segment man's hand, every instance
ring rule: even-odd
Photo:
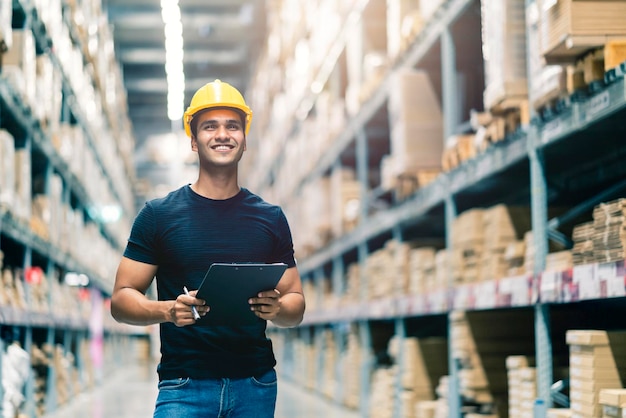
[[[276,318],[280,312],[281,307],[280,300],[280,292],[275,289],[261,292],[254,298],[250,298],[248,302],[251,306],[251,310],[260,318],[266,320],[272,320]]]
[[[169,310],[170,317],[170,321],[179,327],[190,325],[196,322],[191,308],[195,306],[198,313],[201,317],[205,316],[210,309],[210,307],[205,305],[205,301],[202,299],[198,299],[195,297],[197,290],[189,291],[189,296],[183,293],[178,296],[176,300],[174,300]]]

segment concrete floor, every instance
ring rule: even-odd
[[[157,382],[155,364],[143,361],[111,372],[108,378],[104,379],[103,384],[87,393],[83,393],[53,413],[44,416],[47,418],[151,418],[157,393]],[[359,414],[333,403],[325,398],[293,385],[287,380],[279,377],[279,391],[275,418],[358,418]]]

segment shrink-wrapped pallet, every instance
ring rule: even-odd
[[[439,99],[426,71],[418,70],[399,70],[391,77],[388,107],[390,126],[390,152],[395,169],[393,171],[396,176],[408,173],[416,172],[421,169],[440,168],[443,149],[443,130],[442,113]]]
[[[529,72],[528,76],[529,80],[529,97],[531,101],[530,105],[537,110],[542,108],[565,95],[567,91],[566,71],[564,66],[558,65],[548,65],[541,52],[541,21],[542,15],[539,11],[543,5],[547,0],[539,0],[530,4],[527,12],[528,48],[528,66]]]
[[[525,0],[491,0],[481,3],[481,13],[483,32],[483,50],[485,73],[484,107],[488,110],[502,110],[514,107],[519,107],[519,103],[527,98],[526,28],[525,19]]]

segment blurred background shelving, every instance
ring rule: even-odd
[[[255,116],[241,168],[242,185],[284,208],[291,225],[308,305],[303,325],[293,329],[269,328],[283,379],[366,417],[591,417],[620,413],[624,392],[623,338],[626,289],[624,258],[626,67],[626,2],[615,0],[424,0],[194,1],[179,2],[184,39],[185,105],[198,87],[217,77],[243,90]],[[28,417],[53,412],[73,394],[87,389],[129,357],[118,355],[138,346],[141,356],[150,356],[152,329],[120,326],[109,317],[108,302],[117,265],[134,215],[146,200],[192,180],[196,167],[179,120],[168,119],[162,5],[150,0],[2,0],[0,6],[3,49],[0,77],[0,242],[3,284],[0,288],[0,334],[3,372],[16,366],[16,389],[3,389],[4,399]]]

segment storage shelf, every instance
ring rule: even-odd
[[[307,312],[303,325],[314,325],[347,321],[363,321],[443,314],[453,310],[479,310],[530,307],[539,302],[562,304],[593,300],[626,297],[626,271],[623,260],[614,263],[591,264],[579,266],[565,271],[545,272],[538,277],[526,276],[509,277],[476,283],[458,285],[451,289],[428,292],[424,294],[372,300],[339,307],[335,309],[323,309]]]
[[[29,227],[15,220],[11,214],[0,211],[0,232],[27,247],[48,258],[69,271],[80,272],[87,274],[90,280],[100,289],[109,292],[110,288],[109,282],[87,268],[67,254],[61,251],[52,244],[46,241],[32,232]]]
[[[0,76],[0,98],[4,109],[8,110],[14,118],[33,140],[34,145],[43,153],[53,166],[61,175],[66,181],[72,192],[86,208],[93,204],[80,180],[70,171],[67,163],[61,158],[53,147],[50,140],[42,131],[38,123],[32,116],[29,109],[23,105],[17,94],[6,77]],[[117,248],[123,248],[123,244],[115,234],[111,231],[107,230],[107,227],[97,220],[94,220],[100,227],[105,237]]]
[[[96,137],[89,127],[90,126],[83,112],[80,108],[77,101],[76,96],[68,77],[63,68],[57,56],[51,48],[53,43],[48,34],[44,24],[40,19],[36,11],[34,4],[29,0],[13,0],[13,6],[21,9],[30,23],[35,33],[35,41],[37,46],[43,51],[49,54],[52,61],[56,69],[62,75],[62,83],[64,94],[64,99],[78,123],[82,127],[86,134],[86,138],[90,149],[114,196],[123,208],[125,212],[132,213],[132,199],[132,195],[129,188],[128,198],[124,199],[124,193],[118,188],[120,184],[115,184],[107,166],[104,164],[95,144]],[[78,42],[77,36],[73,35],[73,42]],[[85,50],[83,46],[79,44],[81,50]],[[69,32],[73,33],[76,31],[72,30]]]

